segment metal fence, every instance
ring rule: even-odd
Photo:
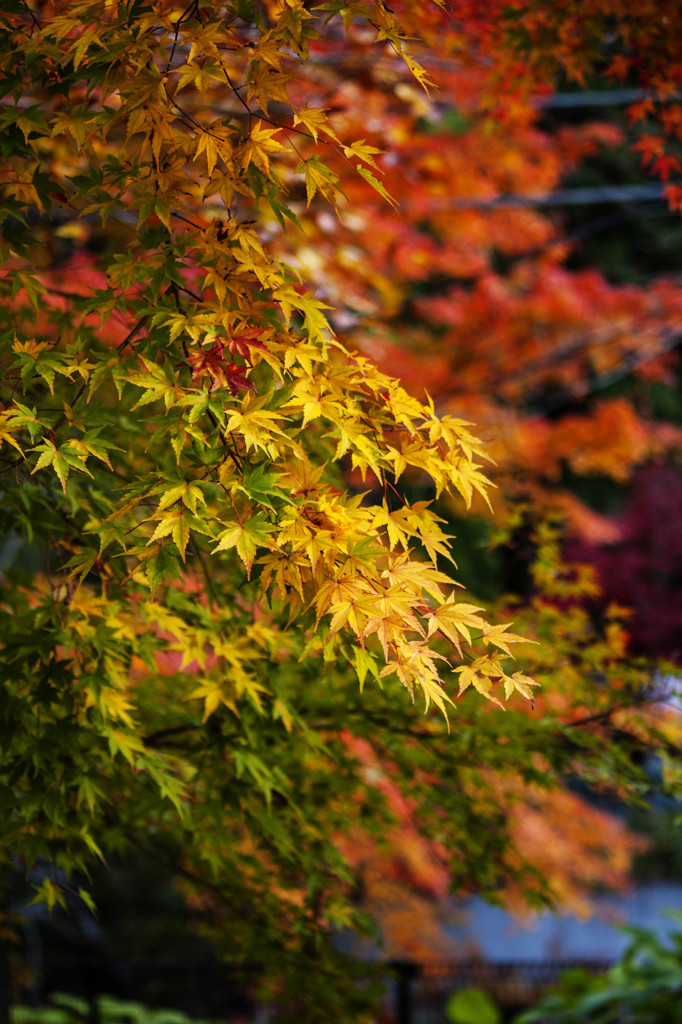
[[[236,969],[218,962],[176,961],[113,961],[83,954],[79,957],[51,957],[44,962],[40,977],[22,994],[23,1000],[36,1006],[45,1005],[55,992],[68,993],[84,998],[90,1006],[89,1024],[98,1024],[98,995],[111,995],[155,1008],[176,1009],[191,1017],[224,1022],[266,1019],[253,996],[254,982],[258,976],[257,967]],[[569,968],[580,967],[592,973],[601,973],[611,965],[606,961],[520,961],[501,963],[473,960],[422,963],[395,961],[385,963],[387,984],[382,1019],[393,1024],[446,1024],[446,1004],[451,995],[458,990],[473,987],[482,989],[491,995],[508,1019],[515,1013],[531,1005]]]
[[[392,964],[395,977],[395,994],[393,1014],[396,1024],[446,1024],[445,1008],[449,997],[458,990],[469,988],[479,988],[491,995],[507,1017],[532,1005],[568,968],[581,968],[593,974],[604,973],[611,965],[609,961],[599,960],[489,962],[474,960],[470,961],[447,961],[418,964],[406,962]]]

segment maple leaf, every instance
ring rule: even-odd
[[[191,368],[193,382],[200,382],[205,376],[211,379],[210,393],[221,387],[227,388],[234,395],[238,394],[240,390],[256,391],[253,383],[244,375],[245,367],[225,360],[224,352],[225,346],[218,341],[210,347],[188,352],[187,357],[187,362]]]
[[[671,174],[679,172],[682,168],[682,164],[678,158],[671,154],[662,154],[652,161],[651,171],[659,176],[663,182],[667,183],[670,179]]]
[[[71,470],[75,469],[91,476],[93,475],[84,464],[84,456],[72,449],[71,442],[67,442],[58,448],[52,440],[47,440],[31,450],[40,452],[39,458],[31,472],[32,475],[49,465],[53,467],[61,483],[63,492],[66,493],[66,484]]]
[[[206,528],[196,521],[196,517],[183,506],[169,511],[161,510],[158,514],[158,521],[154,531],[147,544],[149,545],[171,534],[172,539],[179,551],[183,561],[185,560],[186,550],[192,528],[199,528],[201,532],[206,532]]]
[[[460,696],[471,686],[479,693],[488,700],[503,708],[502,704],[491,692],[493,681],[489,675],[483,675],[476,671],[473,666],[461,666],[455,669],[459,677],[459,690],[458,695]]]
[[[341,192],[341,186],[337,175],[316,156],[312,156],[299,163],[296,169],[296,174],[304,174],[306,186],[307,202],[309,206],[317,191],[330,202],[335,203],[336,195]]]
[[[281,67],[282,59],[288,58],[288,53],[284,50],[279,48],[282,46],[281,40],[276,39],[270,29],[261,35],[249,58],[251,61],[262,60],[277,70]]]
[[[217,546],[213,549],[212,554],[235,548],[246,569],[247,578],[250,579],[252,568],[259,548],[268,547],[268,539],[274,531],[273,525],[267,521],[261,513],[243,522],[229,525],[219,534]]]
[[[166,409],[168,409],[179,401],[182,396],[182,389],[177,386],[177,374],[173,374],[170,368],[160,366],[143,356],[140,360],[140,369],[128,374],[125,379],[131,383],[143,389],[143,393],[133,407],[133,411],[163,398]]]
[[[664,149],[665,141],[662,136],[656,136],[649,134],[644,134],[634,146],[635,151],[642,152],[642,161],[645,165],[657,159],[661,159],[664,155]]]
[[[665,195],[669,205],[672,210],[682,210],[682,187],[674,185],[667,185],[665,191]]]
[[[521,672],[516,672],[509,676],[504,676],[504,686],[506,699],[509,699],[516,690],[529,700],[533,701],[533,691],[529,688],[539,686],[538,682]]]
[[[406,551],[408,547],[409,538],[416,535],[416,531],[410,528],[407,522],[406,511],[402,507],[396,511],[390,511],[385,500],[380,507],[376,507],[372,509],[373,525],[383,527],[388,535],[389,547],[391,551],[400,543]]]
[[[355,649],[353,656],[353,664],[359,681],[361,692],[368,674],[370,674],[373,678],[377,678],[379,671],[379,665],[375,657],[369,651],[361,647]]]
[[[447,722],[447,705],[454,706],[453,702],[444,689],[435,665],[436,660],[447,661],[443,657],[430,650],[420,641],[409,641],[396,644],[395,655],[388,662],[379,675],[380,679],[395,673],[413,698],[417,686],[424,694],[426,711],[432,702],[438,707]]]
[[[234,410],[230,415],[226,425],[226,431],[240,434],[244,439],[247,451],[251,448],[260,449],[271,452],[275,449],[273,442],[277,437],[288,438],[285,430],[277,424],[285,422],[288,418],[280,412],[263,408],[268,396],[261,396],[258,400],[250,401],[248,395],[243,401],[241,410]]]
[[[428,92],[428,87],[433,87],[435,83],[430,79],[426,70],[416,61],[407,54],[403,54],[403,58],[412,74],[421,86]]]
[[[358,157],[370,166],[376,168],[377,166],[374,156],[380,154],[381,150],[371,145],[369,145],[362,139],[343,147],[344,154],[347,158]]]
[[[223,76],[221,67],[219,62],[208,58],[204,58],[200,61],[190,60],[187,64],[176,67],[175,72],[180,73],[180,77],[175,87],[176,94],[189,85],[194,85],[201,94],[207,92],[213,80],[221,80]]]
[[[217,710],[219,706],[224,705],[235,714],[238,714],[237,707],[232,695],[221,683],[211,679],[205,679],[186,696],[185,700],[201,699],[204,703],[204,709],[202,721],[206,722],[211,715]]]
[[[13,435],[12,430],[12,426],[14,419],[12,413],[5,411],[0,412],[0,444],[7,443],[13,447],[22,455],[24,454],[20,445]]]
[[[434,610],[429,616],[428,636],[432,636],[438,630],[454,645],[461,654],[460,637],[464,639],[469,645],[472,641],[470,629],[483,630],[487,627],[486,621],[478,613],[484,609],[464,602],[457,602],[452,594]]]
[[[306,106],[297,109],[294,113],[294,117],[293,121],[294,125],[302,124],[312,135],[316,142],[318,138],[318,132],[322,131],[330,137],[337,141],[336,133],[327,124],[327,114],[323,109],[317,108],[311,108]]]
[[[362,640],[371,635],[376,635],[382,647],[386,660],[389,661],[389,647],[396,641],[401,640],[406,628],[422,635],[423,631],[420,621],[414,613],[418,600],[414,594],[407,593],[398,586],[392,585],[382,593],[373,593],[361,599],[358,603],[366,620],[357,637]]]
[[[395,207],[399,205],[397,201],[390,195],[380,181],[365,167],[359,164],[355,166],[357,173],[368,182],[375,191],[390,204]]]
[[[442,586],[451,586],[452,582],[449,576],[441,572],[431,563],[414,561],[409,558],[409,553],[392,557],[389,562],[389,567],[382,573],[382,577],[387,579],[390,586],[397,585],[418,594],[424,591],[440,601],[443,597]]]
[[[633,59],[623,54],[617,54],[611,58],[606,69],[606,75],[611,78],[615,78],[622,83],[626,80],[631,70]]]
[[[263,352],[267,351],[266,346],[259,339],[265,332],[265,328],[250,327],[245,325],[241,325],[230,334],[223,343],[229,350],[233,354],[237,353],[249,364],[251,360],[251,350],[255,349]]]
[[[246,170],[252,161],[266,176],[270,176],[269,156],[282,151],[286,148],[273,136],[279,135],[280,128],[264,128],[260,119],[254,126],[250,129],[248,137],[242,148],[241,159],[241,165]]]
[[[373,597],[375,593],[369,581],[360,576],[354,576],[349,574],[337,579],[325,581],[319,588],[313,602],[317,609],[316,620],[318,625],[323,614],[330,614],[333,618],[340,614],[346,618],[337,620],[342,624],[350,619],[351,628],[359,635],[363,624],[366,620],[367,613],[361,602],[369,596]]]
[[[219,158],[222,160],[224,166],[229,170],[232,165],[233,148],[229,139],[229,134],[219,121],[213,123],[198,133],[192,160],[197,161],[202,155],[206,161],[208,177],[212,177]]]
[[[161,498],[159,502],[159,508],[164,509],[179,500],[188,507],[194,515],[197,511],[197,501],[206,506],[206,499],[204,492],[200,483],[184,481],[174,486],[168,487],[164,485]]]
[[[536,642],[527,640],[522,636],[507,631],[511,623],[503,624],[499,624],[492,626],[486,623],[482,628],[481,639],[484,644],[496,646],[512,658],[512,654],[509,644],[519,643]]]
[[[432,562],[436,563],[438,554],[453,562],[454,560],[448,542],[454,538],[441,530],[438,524],[446,521],[429,510],[430,501],[415,502],[410,508],[406,508],[402,517],[411,530],[418,536]]]

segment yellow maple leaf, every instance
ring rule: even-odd
[[[437,631],[441,632],[461,653],[460,636],[470,645],[472,639],[470,631],[471,628],[482,630],[486,628],[486,622],[478,613],[484,610],[480,607],[462,602],[456,602],[452,594],[448,599],[438,606],[429,616],[428,636],[432,636]]]
[[[278,128],[270,129],[263,128],[262,121],[258,120],[252,128],[246,141],[243,146],[241,156],[241,167],[246,170],[252,162],[269,177],[270,175],[269,156],[275,153],[285,151],[286,147],[274,138],[282,130]]]
[[[293,121],[294,125],[302,124],[306,130],[310,131],[316,142],[318,139],[318,131],[323,131],[333,139],[338,141],[336,134],[327,124],[327,115],[325,110],[321,108],[312,108],[305,106],[295,111]]]

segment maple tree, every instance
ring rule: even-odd
[[[172,862],[232,958],[264,961],[264,984],[286,976],[296,1009],[314,1006],[321,1019],[360,1019],[329,932],[362,921],[358,878],[402,874],[426,892],[506,889],[508,898],[584,899],[584,881],[535,851],[538,820],[565,820],[570,794],[553,806],[546,789],[568,775],[636,797],[647,782],[629,756],[633,745],[678,742],[664,712],[633,712],[651,691],[650,668],[631,664],[616,616],[602,633],[560,601],[580,587],[562,568],[548,516],[561,512],[595,533],[607,526],[556,481],[563,465],[620,476],[648,455],[677,445],[677,433],[644,422],[619,398],[596,405],[589,416],[538,422],[526,407],[542,394],[579,393],[584,372],[607,376],[626,359],[663,356],[680,318],[680,290],[664,281],[648,292],[610,286],[596,273],[569,274],[557,226],[529,209],[471,210],[459,198],[554,187],[563,169],[619,133],[603,125],[565,133],[551,144],[536,128],[530,94],[559,66],[583,75],[596,58],[577,36],[574,69],[565,52],[570,32],[537,4],[463,5],[455,20],[445,4],[340,2],[124,3],[12,3],[2,11],[2,410],[4,574],[0,596],[4,700],[2,789],[4,864],[45,862],[38,898],[62,904],[68,878],[133,844]],[[527,607],[490,609],[455,593],[447,501],[484,504],[490,475],[499,486],[498,525],[507,535],[532,522],[537,594]],[[595,879],[621,884],[626,861],[585,835],[566,836],[567,849],[589,850]],[[439,103],[423,91],[431,78],[458,97],[459,128],[438,131]],[[523,637],[541,641],[515,670],[509,657]],[[493,249],[514,264],[507,278],[493,268]],[[472,287],[440,287],[437,275],[474,280]],[[614,824],[610,834],[630,853],[637,846]],[[483,446],[469,418],[499,439]],[[461,59],[462,67],[438,67],[437,55]],[[673,99],[662,123],[674,135]],[[593,21],[593,41],[613,12]]]

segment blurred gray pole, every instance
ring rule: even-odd
[[[396,1012],[396,1024],[413,1024],[412,1005],[412,979],[418,974],[418,965],[409,961],[394,961],[390,964],[396,973],[396,1002],[395,1006]]]

